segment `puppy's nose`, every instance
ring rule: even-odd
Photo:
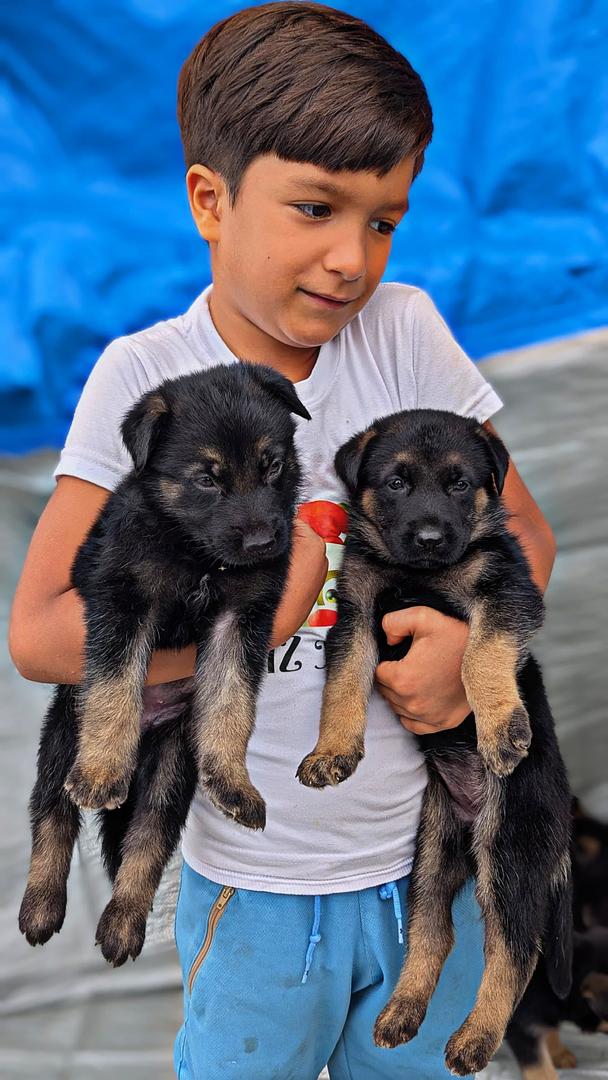
[[[428,526],[419,529],[416,535],[415,539],[418,546],[429,549],[433,549],[439,546],[443,541],[444,537],[440,529]]]
[[[276,539],[276,530],[270,527],[260,527],[252,530],[243,536],[242,546],[245,551],[252,551],[256,549],[266,547]]]

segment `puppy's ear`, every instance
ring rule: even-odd
[[[334,461],[336,472],[347,488],[352,492],[356,489],[361,465],[366,448],[378,432],[371,426],[366,430],[354,436],[337,451]]]
[[[480,425],[479,432],[486,445],[486,450],[491,464],[493,481],[498,495],[502,493],[507,472],[509,465],[509,455],[503,442],[499,437]]]
[[[134,405],[126,415],[121,426],[121,432],[124,443],[133,460],[136,474],[140,474],[147,462],[163,426],[170,413],[170,405],[162,389],[158,388],[147,393]]]
[[[293,384],[290,380],[272,368],[265,365],[247,363],[248,368],[253,376],[263,388],[269,392],[293,413],[307,420],[311,419],[310,414],[298,397]]]

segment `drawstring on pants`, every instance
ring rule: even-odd
[[[400,899],[396,882],[389,882],[379,887],[379,895],[382,900],[387,900],[392,898],[395,917],[397,922],[398,932],[398,939],[401,944],[404,942],[403,932],[402,915]]]
[[[305,961],[305,967],[301,983],[305,985],[312,962],[314,951],[316,946],[321,939],[319,931],[320,921],[320,896],[314,896],[314,916]]]

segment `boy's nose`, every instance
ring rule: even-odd
[[[331,251],[327,254],[324,263],[324,270],[337,272],[347,281],[354,282],[363,277],[365,273],[367,260],[367,246],[365,241],[351,235],[333,246]]]

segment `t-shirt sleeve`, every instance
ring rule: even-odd
[[[72,475],[113,491],[132,467],[132,461],[123,443],[120,431],[121,422],[133,403],[150,388],[145,371],[137,354],[123,337],[111,342],[94,366],[82,391],[54,476]]]
[[[428,294],[419,290],[410,306],[411,316],[412,361],[416,387],[417,407],[449,410],[485,422],[501,408],[503,403],[492,387],[483,376],[479,368],[460,347]]]

